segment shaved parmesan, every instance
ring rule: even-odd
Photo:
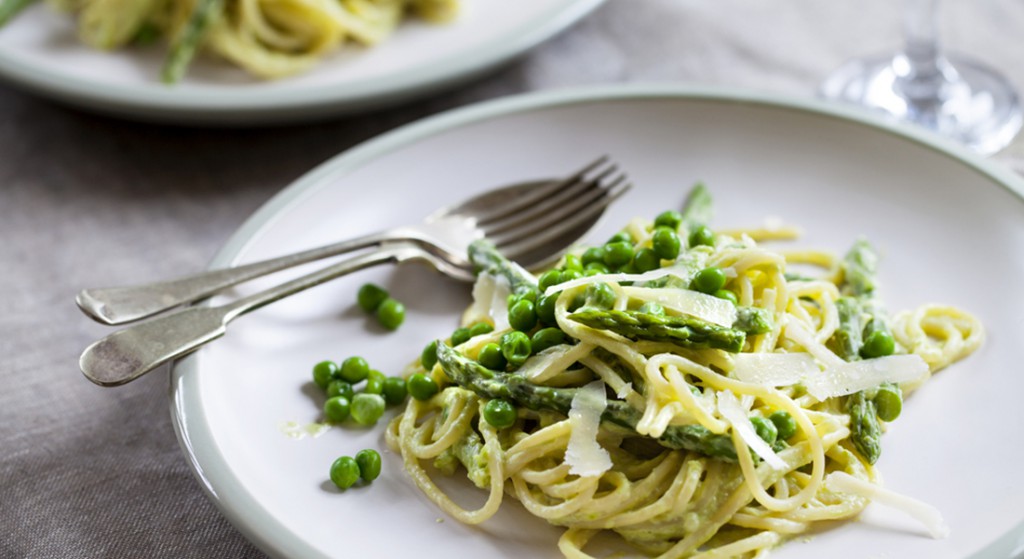
[[[920,379],[930,373],[927,364],[920,356],[913,354],[896,355],[843,363],[829,367],[821,374],[808,376],[805,381],[808,392],[817,399],[822,401],[828,398],[850,394],[863,390],[876,387],[884,382],[902,383]]]
[[[592,283],[609,282],[632,282],[636,283],[649,281],[672,275],[685,281],[689,279],[692,274],[691,266],[672,266],[653,270],[640,274],[614,273],[587,276],[548,287],[545,291],[544,295],[550,295],[560,291],[580,286],[585,286]]]
[[[509,328],[507,313],[508,297],[511,292],[508,281],[504,278],[481,272],[477,277],[472,292],[473,302],[469,308],[464,312],[462,322],[466,324],[472,324],[490,319],[496,330],[504,330]]]
[[[825,479],[825,485],[830,491],[855,495],[898,509],[906,513],[923,524],[931,536],[936,539],[943,539],[949,535],[949,527],[944,521],[938,509],[921,501],[900,494],[840,471],[836,471],[828,475]]]
[[[601,417],[607,406],[604,382],[599,380],[590,383],[579,389],[573,398],[569,414],[571,432],[565,455],[565,461],[570,467],[570,474],[586,477],[598,476],[609,470],[612,465],[609,453],[598,443],[597,438]]]
[[[741,381],[759,385],[776,387],[793,385],[802,382],[806,377],[819,374],[820,369],[813,357],[807,353],[741,353],[733,356],[733,365],[732,376]]]
[[[827,367],[839,366],[845,362],[837,355],[815,339],[811,333],[799,323],[791,320],[787,323],[785,331],[785,336],[789,339],[797,343],[814,356],[816,359]]]
[[[766,442],[757,435],[741,403],[731,391],[727,390],[718,393],[718,407],[721,414],[731,425],[733,429],[754,452],[773,468],[777,470],[783,470],[787,468],[786,464],[770,447]]]
[[[589,354],[595,345],[587,343],[580,343],[576,345],[561,344],[547,349],[529,358],[517,372],[533,382],[541,382],[556,374],[566,370],[581,358]]]
[[[723,326],[732,326],[736,319],[737,314],[735,304],[727,300],[703,293],[685,289],[663,288],[651,288],[627,286],[623,288],[623,292],[630,297],[646,301],[655,302],[666,308]]]

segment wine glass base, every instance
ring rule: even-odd
[[[953,80],[944,83],[939,97],[910,98],[901,90],[895,56],[850,61],[824,80],[819,92],[822,97],[851,103],[879,111],[898,120],[915,123],[961,143],[985,155],[993,154],[1011,143],[1024,122],[1024,114],[1014,89],[999,73],[986,66],[966,58],[950,56],[946,59],[950,64]]]

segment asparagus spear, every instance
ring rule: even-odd
[[[5,25],[24,8],[36,1],[37,0],[0,0],[0,28]]]
[[[460,386],[488,399],[505,399],[532,410],[549,410],[568,415],[577,388],[553,388],[533,384],[520,375],[493,371],[470,359],[440,341],[437,345],[438,360],[449,379]],[[729,436],[713,434],[701,425],[670,425],[656,442],[667,448],[694,451],[710,457],[731,461],[736,461],[735,449]],[[624,401],[611,399],[602,415],[602,421],[617,425],[634,432],[642,414]]]
[[[771,313],[764,309],[751,306],[739,306],[737,309],[737,317],[732,326],[734,328],[748,334],[763,334],[771,331],[773,323]]]
[[[872,246],[864,239],[858,239],[844,257],[841,267],[843,274],[843,280],[840,286],[843,294],[858,297],[868,297],[872,296],[876,286],[877,256]]]
[[[857,450],[870,464],[874,464],[878,459],[881,453],[880,439],[881,435],[881,429],[878,422],[876,406],[873,401],[868,398],[865,390],[848,396],[846,407],[851,419],[851,440]]]
[[[702,183],[698,183],[692,189],[685,200],[682,212],[681,230],[690,232],[693,228],[710,223],[713,217],[713,206],[712,199],[708,190]]]
[[[693,317],[683,316],[663,316],[636,311],[600,310],[587,309],[572,313],[568,318],[593,328],[612,331],[633,340],[644,340],[668,342],[687,348],[712,348],[721,349],[735,353],[742,349],[746,335],[742,330],[716,325]]]
[[[223,9],[224,0],[198,0],[183,30],[174,43],[162,71],[162,78],[165,83],[176,83],[181,79],[194,56],[207,30],[216,17],[220,15]]]
[[[536,279],[529,273],[500,254],[491,242],[484,240],[477,240],[470,244],[469,251],[469,258],[477,273],[486,272],[492,275],[506,278],[509,282],[512,293],[517,293],[527,289],[536,291],[538,289]]]
[[[840,325],[830,342],[839,356],[848,361],[887,355],[893,353],[894,345],[893,338],[886,321],[884,311],[874,296],[876,285],[877,256],[870,244],[863,240],[858,240],[846,255],[842,264],[843,281],[840,287],[845,296],[836,301]],[[875,398],[880,391],[886,400],[886,417],[893,419],[900,414],[895,400],[901,400],[899,388],[891,383],[885,383],[877,389],[858,392],[846,398],[846,408],[851,417],[851,440],[858,451],[869,463],[874,464],[880,456],[881,450],[880,441],[881,431]]]

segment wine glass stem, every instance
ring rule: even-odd
[[[953,80],[952,69],[945,60],[940,51],[937,30],[937,7],[939,0],[903,0],[903,28],[905,44],[903,52],[898,55],[894,65],[898,75],[897,86],[908,99],[935,99],[942,96],[943,85]]]

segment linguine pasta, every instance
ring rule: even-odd
[[[450,349],[439,340],[439,362],[427,370],[417,361],[406,373],[429,373],[443,388],[429,401],[412,400],[388,428],[388,443],[402,454],[406,470],[418,487],[445,512],[467,524],[483,523],[509,498],[519,501],[529,512],[565,529],[558,546],[565,558],[591,558],[586,544],[599,532],[612,531],[645,554],[662,558],[754,557],[821,522],[855,517],[872,499],[897,506],[919,519],[932,534],[941,538],[945,529],[938,514],[926,505],[883,489],[875,468],[877,437],[891,415],[891,402],[878,399],[884,390],[914,391],[933,373],[975,351],[984,334],[978,319],[951,306],[927,305],[888,317],[874,296],[874,255],[862,241],[844,258],[809,251],[787,254],[767,249],[744,230],[715,234],[712,244],[686,247],[689,212],[684,212],[682,252],[653,270],[632,270],[584,275],[571,272],[534,295],[554,297],[554,324],[535,326],[561,329],[565,342],[532,355],[522,366],[490,371],[476,362],[486,344],[499,343],[510,330],[504,305],[489,303],[524,295],[523,283],[534,279],[518,269],[484,265],[474,293],[477,300],[463,318],[463,327],[483,321],[498,327]],[[724,300],[739,316],[753,308],[766,323],[747,332],[738,351],[644,337],[623,327],[595,327],[577,319],[587,312],[611,321],[639,315],[657,301],[666,316],[697,318],[718,329],[736,326],[712,299]],[[459,472],[489,496],[475,511],[461,508],[436,485],[434,477]],[[725,271],[725,288],[736,299],[693,292],[693,277],[708,266]],[[513,402],[519,413],[513,426],[499,429],[484,419],[485,402],[498,396]],[[653,222],[637,218],[625,227],[636,250],[652,247]],[[796,431],[763,438],[758,430],[768,418],[789,417]],[[875,328],[891,328],[893,347],[884,355],[871,355]],[[824,266],[820,277],[793,276],[786,270],[794,262]],[[602,306],[587,294],[603,283],[615,295]],[[795,229],[750,230],[762,239],[793,236]],[[596,404],[580,396],[595,383],[600,387]],[[578,258],[568,257],[561,266],[579,266]]]
[[[80,40],[97,49],[110,50],[162,37],[173,46],[163,73],[166,81],[179,80],[194,52],[201,48],[221,57],[261,78],[278,78],[307,71],[331,53],[348,44],[372,46],[388,38],[403,19],[410,16],[433,22],[445,22],[454,18],[458,9],[458,0],[54,0],[60,8],[76,15]]]

